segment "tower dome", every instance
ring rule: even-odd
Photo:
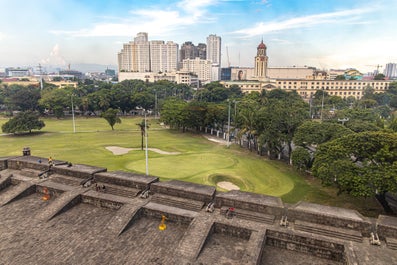
[[[263,43],[263,39],[259,45],[258,45],[257,49],[266,49],[266,45]]]

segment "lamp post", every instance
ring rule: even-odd
[[[73,94],[71,94],[71,99],[72,115],[73,126],[73,130],[74,134],[76,132],[75,123],[74,109],[73,98]]]
[[[154,90],[155,94],[155,119],[157,119],[157,93],[156,89]]]
[[[227,147],[231,146],[230,145],[230,119],[231,103],[229,99],[227,100],[228,102],[228,123],[227,138]]]
[[[144,123],[145,129],[144,127],[145,133],[145,153],[146,169],[146,173],[147,177],[149,175],[148,160],[148,141],[147,128],[146,111],[145,109],[144,114]]]

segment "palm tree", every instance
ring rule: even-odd
[[[149,124],[146,123],[144,118],[140,123],[136,124],[137,125],[140,127],[141,133],[141,150],[143,150],[144,141],[144,137],[147,129],[149,129]]]

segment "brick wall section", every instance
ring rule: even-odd
[[[387,237],[397,238],[397,218],[388,216],[381,215],[378,217],[377,224],[377,231],[380,238],[383,239]]]
[[[234,190],[229,192],[221,193],[217,193],[215,200],[215,207],[220,208],[223,206],[232,207],[251,211],[260,213],[264,213],[273,215],[279,218],[282,216],[284,205],[280,198],[276,197],[259,194],[251,193]]]
[[[321,205],[304,202],[299,202],[293,206],[288,209],[288,221],[292,221],[299,220],[335,227],[345,228],[354,230],[359,231],[365,236],[369,236],[372,229],[372,224],[369,219],[364,217],[356,211],[342,208]]]
[[[114,171],[112,172],[103,172],[95,174],[95,178],[97,182],[109,183],[122,186],[134,188],[141,190],[145,190],[145,189],[149,188],[150,184],[160,181],[158,177],[141,175],[128,172],[120,171]]]
[[[214,197],[216,189],[215,187],[200,184],[185,182],[177,180],[173,180],[169,181],[163,182],[158,182],[151,184],[151,192],[156,193],[160,193],[173,196],[195,200],[201,201],[206,204],[212,201]]]

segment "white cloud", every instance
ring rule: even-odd
[[[200,0],[192,1],[184,0],[180,2],[172,9],[161,9],[155,8],[135,9],[130,11],[131,18],[117,18],[118,22],[102,22],[95,24],[89,28],[85,28],[73,31],[65,30],[51,30],[50,32],[56,35],[64,35],[76,37],[89,37],[112,36],[130,36],[137,32],[145,31],[151,33],[151,35],[164,35],[172,31],[194,24],[201,23],[205,23],[213,20],[207,13],[206,7],[217,4],[219,1],[209,0]],[[116,19],[112,18],[113,21]]]
[[[247,28],[239,30],[232,32],[232,33],[240,35],[244,37],[250,37],[259,36],[268,33],[278,31],[301,28],[306,28],[318,25],[325,24],[357,23],[361,23],[361,15],[374,11],[373,9],[365,8],[360,9],[355,9],[332,12],[328,13],[324,13],[300,17],[293,18],[282,21],[275,21],[261,22],[252,27]]]
[[[6,37],[6,35],[4,33],[0,32],[0,40],[4,40]]]

